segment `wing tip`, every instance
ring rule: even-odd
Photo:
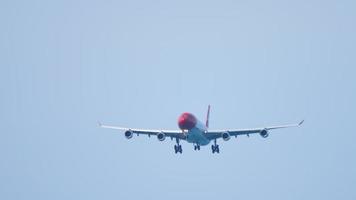
[[[304,120],[301,120],[303,121],[299,122],[298,126],[302,125],[304,122]]]
[[[103,126],[101,122],[99,121],[97,122],[99,127],[102,127]]]

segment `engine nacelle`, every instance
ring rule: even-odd
[[[230,136],[229,132],[223,132],[222,134],[222,138],[225,142],[226,141],[230,140],[231,136]]]
[[[260,133],[261,137],[266,138],[269,136],[268,131],[265,129],[263,129]]]
[[[162,132],[161,132],[157,134],[157,139],[160,141],[164,141],[166,137],[166,135]]]
[[[127,139],[131,139],[133,136],[133,132],[130,130],[129,130],[125,132],[125,136]]]

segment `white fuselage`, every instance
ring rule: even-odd
[[[210,142],[210,140],[205,136],[207,129],[205,125],[199,121],[197,121],[196,125],[186,133],[187,137],[187,142],[196,144],[204,146],[204,145],[208,145]]]

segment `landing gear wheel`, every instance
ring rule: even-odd
[[[177,137],[176,139],[177,145],[174,145],[175,154],[177,154],[179,152],[181,155],[182,153],[182,147],[179,143],[179,139]]]
[[[219,145],[217,145],[217,142],[215,138],[214,142],[215,143],[211,146],[213,155],[215,152],[218,153],[220,152],[219,147]]]
[[[220,145],[212,145],[211,147],[213,155],[215,153],[220,153],[219,146]]]
[[[178,152],[178,146],[176,145],[174,145],[175,154],[179,153]]]

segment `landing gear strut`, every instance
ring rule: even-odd
[[[214,143],[211,147],[213,155],[215,152],[217,153],[220,153],[219,147],[220,146],[216,144],[216,140],[215,138]]]
[[[200,150],[200,145],[196,144],[195,146],[194,144],[194,150]]]
[[[179,153],[182,154],[182,147],[179,143],[179,139],[177,137],[176,139],[177,145],[174,145],[175,154]]]

